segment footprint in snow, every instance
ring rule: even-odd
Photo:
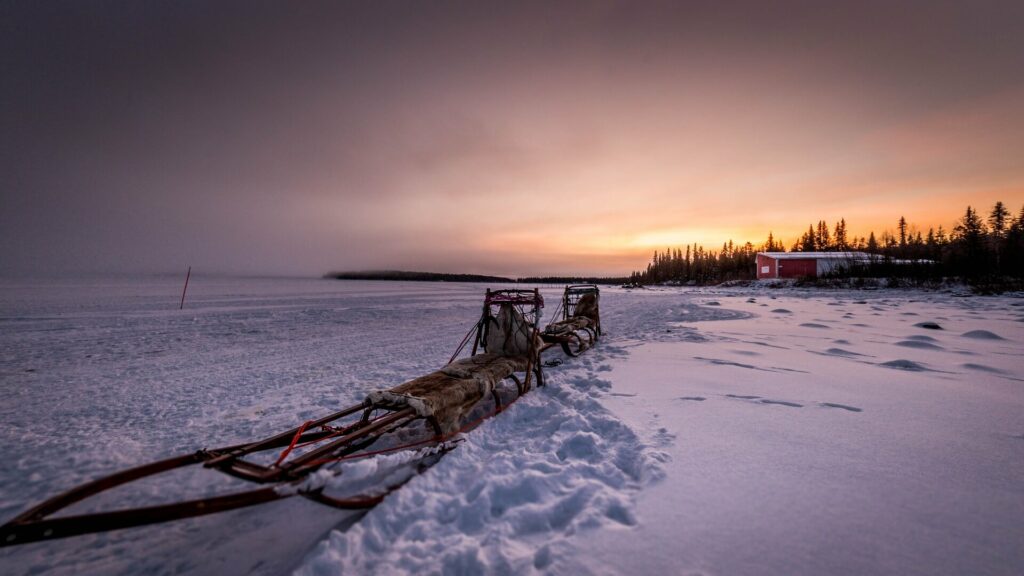
[[[726,394],[726,397],[730,398],[755,401],[762,404],[787,406],[788,407],[795,407],[799,408],[804,406],[797,403],[785,401],[768,399],[764,399],[759,396],[753,395],[748,395]]]
[[[742,340],[742,342],[746,343],[760,346],[786,350],[790,348],[786,347],[759,341]]]
[[[791,314],[793,313],[789,310],[784,308],[776,308],[771,311],[772,313],[781,314]]]
[[[664,447],[671,445],[676,440],[676,434],[663,427],[659,427],[653,435],[652,439],[655,446]]]
[[[802,323],[798,326],[804,327],[820,329],[829,329],[829,327],[825,325],[816,323]]]
[[[758,352],[754,351],[737,349],[738,350],[731,350],[733,353],[746,356],[758,356],[762,355]]]
[[[727,360],[699,357],[694,357],[694,359],[705,361],[715,365],[730,366],[740,367],[746,369],[766,371],[771,371],[757,366]]]
[[[925,329],[936,330],[944,330],[941,326],[935,322],[929,321],[922,322],[916,323],[913,326]]]
[[[862,412],[862,408],[835,403],[825,402],[820,404],[822,407],[831,408],[835,408],[844,410],[852,412]]]
[[[810,372],[808,371],[797,369],[778,366],[771,366],[770,368],[774,370],[784,371],[789,372],[809,374]]]
[[[799,408],[804,406],[803,405],[796,403],[784,401],[776,400],[762,399],[758,402],[765,404],[786,406],[789,407],[795,407]]]
[[[677,398],[680,400],[689,401],[694,401],[701,402],[706,400],[706,398],[705,397],[695,396],[683,396],[685,397],[681,397]]]

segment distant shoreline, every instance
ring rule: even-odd
[[[565,276],[512,278],[485,275],[404,271],[355,271],[353,272],[330,272],[322,276],[327,279],[350,280],[403,281],[440,282],[499,283],[540,283],[563,284],[588,283],[609,285],[626,283],[629,279],[625,277],[616,278],[582,277]]]

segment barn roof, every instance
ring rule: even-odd
[[[863,252],[761,252],[757,254],[778,260],[791,259],[830,259],[853,260],[867,260],[871,258],[870,254]]]

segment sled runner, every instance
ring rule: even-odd
[[[256,442],[203,450],[124,470],[81,485],[29,509],[0,528],[0,547],[138,526],[217,513],[296,496],[344,509],[369,509],[456,446],[458,433],[469,431],[530,390],[535,377],[537,386],[544,385],[540,353],[542,344],[538,329],[543,301],[537,289],[487,291],[481,316],[443,368],[390,389],[372,392],[360,403]],[[211,497],[143,507],[72,515],[56,515],[74,504],[122,485],[197,464],[260,486],[253,489]],[[324,482],[312,482],[311,473],[323,469],[335,476],[345,476],[340,466],[344,461],[416,449],[421,453],[400,466],[406,468],[404,477],[355,495],[333,496],[325,492]],[[471,356],[458,358],[471,339]],[[507,380],[515,386],[500,386]]]
[[[600,293],[598,287],[592,284],[566,286],[560,306],[562,313],[562,318],[549,324],[540,335],[547,345],[559,345],[567,355],[575,357],[595,344],[601,334],[599,306]]]

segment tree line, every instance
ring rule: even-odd
[[[789,249],[794,252],[862,252],[877,256],[864,264],[841,270],[838,275],[934,280],[952,278],[970,281],[1009,279],[1018,281],[1024,279],[1024,206],[1015,217],[1000,200],[984,217],[969,205],[952,230],[947,231],[941,226],[923,232],[912,225],[901,215],[894,232],[884,231],[879,236],[872,231],[866,236],[857,237],[848,233],[846,220],[842,218],[831,227],[825,220],[809,225],[807,230]],[[756,252],[785,252],[785,246],[770,231],[766,242],[756,247],[749,242],[739,246],[727,241],[718,252],[695,245],[656,252],[645,270],[633,272],[629,282],[637,284],[669,283],[712,284],[730,280],[747,280],[756,278]]]

